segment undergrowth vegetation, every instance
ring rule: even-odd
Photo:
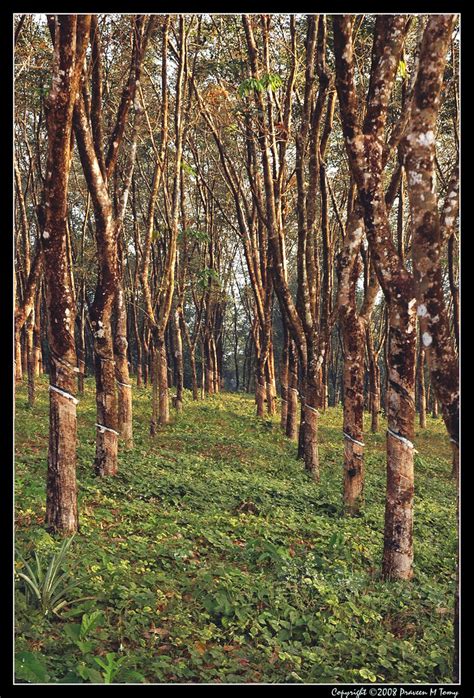
[[[101,479],[93,475],[95,424],[94,381],[89,379],[78,409],[78,465],[80,528],[57,571],[58,587],[79,582],[66,590],[57,613],[47,613],[27,590],[25,562],[45,570],[61,549],[61,541],[44,530],[48,416],[47,382],[42,378],[34,410],[28,409],[25,387],[17,389],[16,440],[16,604],[16,680],[53,683],[268,682],[447,682],[451,680],[456,539],[455,524],[455,486],[450,477],[450,448],[442,421],[429,418],[427,429],[416,433],[415,492],[415,576],[411,583],[381,581],[379,573],[382,553],[385,485],[385,436],[367,432],[365,509],[359,518],[343,517],[341,506],[343,442],[341,438],[342,408],[330,408],[320,419],[321,485],[314,485],[295,456],[295,446],[281,433],[277,418],[258,421],[251,395],[225,393],[195,403],[186,392],[184,410],[152,440],[149,436],[150,389],[134,390],[134,451],[121,453],[118,477]]]

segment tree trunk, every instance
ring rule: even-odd
[[[35,310],[33,309],[28,318],[25,324],[25,349],[27,365],[28,389],[28,403],[30,407],[33,407],[35,403],[35,374],[34,351],[34,334],[35,314]]]
[[[22,348],[22,330],[28,317],[35,307],[35,298],[39,284],[40,277],[43,269],[43,260],[42,245],[40,244],[37,249],[26,281],[22,301],[16,305],[15,314],[15,321],[14,325],[15,341],[15,382],[20,382],[23,377],[23,372],[27,372],[27,362],[25,362],[24,371],[22,363],[23,359]],[[48,236],[49,230],[45,230]],[[43,228],[40,233],[45,229]]]
[[[413,469],[414,395],[416,352],[416,323],[413,279],[402,263],[393,242],[383,184],[385,128],[387,121],[389,101],[407,29],[406,17],[402,15],[377,15],[374,29],[371,73],[364,118],[362,128],[358,112],[362,109],[355,86],[354,50],[352,34],[354,17],[349,15],[335,15],[334,20],[334,45],[336,61],[337,87],[344,136],[352,173],[358,189],[359,199],[364,211],[364,220],[374,267],[388,306],[389,326],[388,332],[387,441],[387,483],[382,573],[385,579],[411,579],[413,572],[413,512],[414,476]]]
[[[343,417],[344,454],[343,500],[345,511],[352,515],[358,514],[363,501],[364,477],[363,413],[364,407],[364,353],[366,337],[366,321],[361,317],[362,311],[358,312],[356,298],[357,283],[361,269],[359,256],[364,233],[363,211],[357,205],[349,216],[345,232],[343,248],[338,259],[338,276],[339,280],[337,300],[342,335],[343,351],[344,396]],[[372,287],[366,283],[364,303],[366,314],[370,315],[371,305],[369,298]]]
[[[142,340],[138,330],[138,323],[137,314],[135,306],[135,295],[134,297],[134,301],[132,304],[132,324],[134,332],[135,342],[137,355],[136,366],[136,381],[137,388],[141,388],[143,384],[143,372]]]
[[[193,400],[196,401],[199,399],[199,395],[197,375],[196,362],[195,355],[195,351],[194,346],[189,354],[191,368],[192,384]]]
[[[205,359],[205,345],[204,341],[200,342],[201,366],[201,400],[204,400],[206,389],[206,382]]]
[[[180,313],[178,308],[173,315],[174,354],[176,370],[176,392],[175,407],[178,412],[182,411],[183,403],[184,372],[183,355],[183,346],[180,322]]]
[[[363,502],[364,474],[363,413],[363,403],[364,365],[362,360],[364,349],[364,322],[353,316],[344,328],[344,405],[343,409],[344,455],[344,475],[343,498],[345,509],[349,514],[357,514]]]
[[[451,39],[455,15],[430,15],[424,31],[408,133],[403,141],[407,174],[407,180],[413,236],[412,251],[417,307],[421,336],[436,396],[440,402],[447,431],[454,446],[453,455],[453,474],[458,472],[457,456],[459,437],[459,389],[458,360],[455,343],[451,335],[444,297],[442,272],[440,259],[441,249],[441,231],[435,182],[436,178],[435,161],[435,140],[447,54]],[[454,200],[445,207],[444,221],[448,228],[452,227],[457,215],[456,191],[450,191],[449,196]]]
[[[264,355],[261,347],[258,355],[256,361],[255,384],[257,416],[263,418],[265,414],[266,386],[265,385],[265,361],[266,357]]]
[[[266,389],[267,409],[268,415],[274,415],[276,412],[276,389],[275,380],[274,361],[273,344],[270,340],[270,347],[265,368],[266,376]]]
[[[319,414],[317,408],[320,401],[319,387],[320,388],[319,380],[320,374],[318,360],[318,355],[315,351],[311,343],[308,343],[308,366],[306,376],[305,394],[303,403],[304,425],[303,438],[305,467],[310,472],[313,479],[319,483],[320,477],[318,442],[318,420]]]
[[[71,156],[72,114],[79,87],[91,20],[89,15],[57,15],[48,19],[55,47],[52,87],[47,99],[48,151],[47,155],[45,193],[45,224],[41,239],[44,261],[44,273],[48,312],[48,338],[50,350],[50,400],[48,464],[46,494],[46,526],[54,532],[72,535],[78,528],[76,469],[76,448],[77,430],[76,407],[78,401],[74,396],[76,385],[76,356],[74,336],[75,307],[71,276],[67,256],[67,197]]]
[[[79,371],[78,376],[78,392],[81,396],[84,392],[84,384],[86,361],[86,337],[85,333],[86,329],[85,304],[85,289],[83,285],[81,303],[79,318],[78,343],[77,353],[78,359],[78,367]]]
[[[22,360],[21,334],[21,330],[16,330],[15,333],[15,383],[21,383],[23,379]]]
[[[143,380],[144,386],[148,386],[150,372],[149,368],[151,363],[150,350],[150,332],[148,326],[143,332],[142,336],[143,342]]]
[[[414,488],[413,443],[415,410],[414,399],[416,336],[415,330],[416,324],[414,308],[404,309],[395,304],[389,308],[388,361],[388,391],[387,402],[388,406],[387,455],[387,491],[385,512],[383,574],[385,579],[411,579],[413,572],[413,504]],[[411,333],[406,330],[411,327]]]
[[[77,400],[71,395],[76,386],[75,375],[70,367],[60,363],[51,357],[51,372],[49,436],[46,512],[45,522],[47,527],[53,531],[68,534],[74,533],[78,527],[77,493],[76,474],[76,449],[77,429],[76,408]],[[61,392],[54,388],[61,384]]]
[[[209,337],[207,337],[204,344],[205,360],[205,390],[208,395],[213,395],[215,391],[214,374],[213,359],[211,341]]]
[[[127,317],[123,287],[120,277],[118,281],[115,303],[116,317],[116,324],[114,340],[115,370],[118,398],[118,430],[123,441],[126,449],[129,450],[133,448],[132,402],[132,386],[130,382],[130,378],[127,353],[128,348],[127,331]]]
[[[118,468],[118,425],[117,402],[115,383],[114,352],[111,319],[118,279],[117,270],[117,250],[115,224],[106,182],[101,174],[83,99],[77,99],[75,107],[75,132],[82,165],[94,206],[99,271],[94,299],[90,311],[90,317],[93,336],[95,363],[96,397],[97,418],[96,427],[96,453],[94,467],[96,474],[100,476],[116,475]]]
[[[213,392],[216,394],[220,392],[220,381],[218,360],[216,344],[214,337],[215,336],[211,336],[210,346],[211,354],[211,367],[213,388]]]
[[[369,379],[370,401],[371,423],[371,433],[377,433],[379,429],[379,418],[381,406],[380,371],[378,360],[378,354],[375,352],[372,331],[368,322],[366,328],[366,335],[367,351],[369,362]]]
[[[378,357],[374,357],[373,363],[371,366],[371,388],[372,392],[371,409],[371,433],[377,433],[379,429],[379,419],[381,408],[381,383],[380,370],[378,362]]]
[[[154,394],[156,389],[158,400],[158,424],[163,425],[168,424],[170,420],[169,409],[168,371],[165,337],[159,334],[156,339],[154,370],[154,385],[153,390]]]
[[[288,395],[289,367],[288,363],[289,359],[289,335],[284,327],[284,334],[283,347],[280,368],[281,399],[281,414],[280,425],[283,430],[286,430],[288,407]]]
[[[37,292],[35,304],[34,329],[33,340],[33,373],[35,377],[39,377],[41,373],[41,363],[42,365],[41,356],[41,285],[40,285]]]
[[[298,366],[297,361],[298,361],[296,349],[293,340],[290,340],[289,346],[288,387],[288,403],[286,429],[286,434],[291,440],[296,441],[298,437],[297,412],[298,406]]]
[[[27,374],[28,368],[28,354],[27,343],[28,345],[27,331],[26,327],[28,323],[30,315],[29,315],[26,321],[21,334],[21,367],[22,375]]]
[[[417,376],[418,392],[419,422],[421,428],[426,428],[426,401],[425,378],[424,374],[425,352],[422,342],[420,341],[418,356]]]
[[[105,326],[94,333],[94,346],[97,418],[96,427],[96,452],[94,465],[95,473],[100,476],[116,475],[118,468],[118,420],[117,401],[115,385],[115,364],[110,319],[106,317],[100,321],[92,320],[92,325],[102,324]]]

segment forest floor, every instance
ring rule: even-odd
[[[57,617],[32,607],[19,580],[16,593],[16,679],[33,682],[225,682],[365,683],[376,682],[451,682],[453,604],[455,584],[455,486],[450,477],[450,448],[442,420],[429,418],[427,429],[416,431],[415,530],[415,575],[411,583],[381,581],[385,483],[385,422],[377,435],[366,433],[366,504],[360,518],[343,517],[341,509],[343,442],[341,436],[342,408],[330,408],[320,418],[321,484],[313,483],[295,456],[296,448],[280,431],[277,417],[258,421],[252,396],[226,393],[194,403],[186,391],[184,410],[152,440],[149,436],[150,389],[134,389],[134,451],[120,453],[120,472],[115,478],[99,479],[93,475],[95,424],[94,380],[89,378],[78,409],[78,465],[80,528],[67,552],[67,571],[80,582],[66,599],[90,597],[64,607]],[[43,566],[61,544],[43,529],[48,431],[47,377],[40,378],[35,409],[28,409],[25,387],[17,389],[16,438],[16,547],[26,559],[36,551]]]

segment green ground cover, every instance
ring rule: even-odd
[[[343,441],[341,437],[342,408],[330,408],[320,419],[321,484],[314,485],[295,456],[295,447],[280,431],[277,418],[258,421],[251,396],[227,393],[194,403],[187,392],[183,412],[153,440],[149,436],[150,389],[134,389],[134,451],[121,453],[118,477],[99,480],[93,473],[95,408],[93,379],[86,380],[86,392],[78,407],[78,465],[80,528],[66,554],[65,570],[78,584],[66,595],[68,603],[56,614],[46,613],[26,592],[22,578],[16,583],[16,680],[36,682],[306,682],[310,683],[367,682],[451,682],[453,605],[455,582],[455,486],[450,477],[450,447],[442,421],[428,418],[427,429],[416,433],[415,532],[415,575],[412,583],[387,583],[380,579],[383,532],[385,477],[385,433],[366,434],[366,505],[360,518],[346,518],[341,511]],[[16,448],[16,547],[27,562],[36,552],[43,567],[59,549],[62,541],[43,530],[48,425],[48,383],[42,378],[35,409],[28,409],[25,387],[18,388],[15,428]],[[26,572],[19,557],[15,570]]]

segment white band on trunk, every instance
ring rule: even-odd
[[[118,432],[115,430],[96,423],[95,425],[101,432],[102,433],[106,431],[113,433],[118,436],[119,436],[119,432]]]
[[[132,386],[131,384],[127,384],[123,383],[116,379],[116,383],[117,383],[122,386],[131,388]]]
[[[70,400],[76,405],[79,403],[79,400],[69,393],[60,389],[59,388],[55,386],[50,384],[49,387],[49,391],[53,391]]]
[[[306,409],[308,409],[312,411],[318,416],[319,416],[319,413],[317,409],[307,404],[305,404],[304,407]]]
[[[396,438],[412,449],[414,449],[414,444],[406,438],[399,435],[394,432],[389,428],[387,428],[387,432],[395,438]]]
[[[360,447],[365,447],[365,445],[364,443],[353,438],[350,435],[343,431],[343,434],[346,439],[356,444],[362,446]]]

